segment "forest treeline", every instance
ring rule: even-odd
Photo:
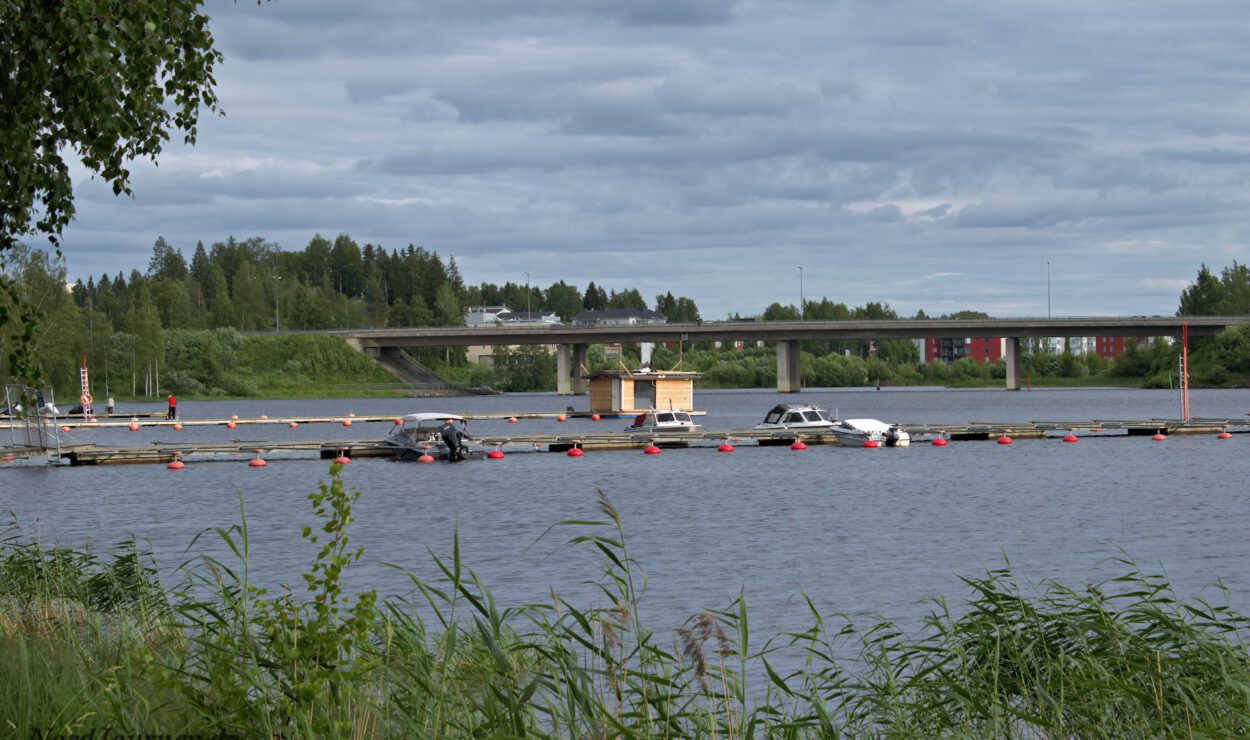
[[[648,302],[635,287],[611,288],[591,282],[583,288],[559,280],[546,287],[509,282],[467,284],[455,261],[419,246],[388,250],[341,235],[332,240],[315,235],[301,251],[287,251],[259,237],[195,245],[189,258],[162,237],[155,240],[147,268],[93,276],[67,286],[65,262],[42,251],[20,246],[5,253],[4,270],[40,316],[31,346],[45,383],[77,396],[79,366],[85,356],[99,386],[101,372],[112,394],[154,395],[163,389],[198,395],[251,395],[288,387],[292,378],[324,389],[338,383],[378,383],[390,377],[336,345],[284,347],[271,336],[263,351],[244,351],[258,339],[243,332],[360,327],[460,325],[466,305],[498,305],[554,313],[564,322],[583,310],[619,308],[654,309],[675,323],[704,319],[693,299],[668,293]],[[869,341],[804,341],[801,366],[806,384],[817,386],[928,384],[973,385],[994,382],[1006,374],[1002,363],[920,363],[916,345],[908,340]],[[1176,375],[1176,348],[1165,340],[1130,347],[1118,360],[1041,349],[1024,355],[1024,370],[1030,377],[1075,382],[1099,381],[1166,386]],[[539,348],[499,349],[494,367],[467,364],[463,350],[421,350],[418,358],[452,381],[513,391],[553,388],[554,360]],[[698,344],[656,350],[653,365],[700,370],[708,387],[768,387],[775,384],[775,361],[770,347],[719,348]],[[1250,269],[1235,262],[1217,274],[1204,265],[1179,300],[1179,315],[1250,314]],[[1239,330],[1195,344],[1191,375],[1196,385],[1244,385],[1250,383],[1250,334]],[[765,320],[905,319],[882,301],[854,307],[822,297],[797,306],[773,303],[758,318]],[[3,330],[0,375],[8,382],[16,367],[13,337],[26,330],[15,313]],[[616,366],[617,360],[592,349],[590,369]],[[953,318],[989,317],[978,311],[947,314]]]

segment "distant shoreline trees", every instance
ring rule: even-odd
[[[260,237],[196,244],[190,259],[161,236],[155,240],[145,273],[134,269],[76,281],[67,292],[64,260],[21,245],[9,253],[4,273],[42,319],[41,329],[32,335],[32,356],[55,388],[77,392],[77,369],[84,356],[92,368],[127,380],[127,387],[152,390],[163,372],[162,386],[180,369],[166,341],[170,332],[229,330],[244,332],[365,327],[415,327],[459,325],[467,305],[494,305],[554,313],[566,322],[583,310],[649,307],[637,288],[607,288],[592,281],[583,289],[560,280],[545,288],[509,282],[467,285],[454,259],[414,244],[390,250],[340,234],[332,240],[316,234],[301,251],[287,251]],[[1002,363],[985,365],[968,360],[940,366],[920,364],[917,345],[909,340],[805,341],[803,376],[812,385],[965,384],[989,383],[1003,377]],[[1143,378],[1147,384],[1166,386],[1175,370],[1174,348],[1164,342],[1131,348],[1116,361],[1061,352],[1026,355],[1023,369],[1034,376],[1077,380]],[[546,358],[521,350],[502,354],[504,361],[494,369],[468,368],[463,350],[422,349],[414,352],[417,358],[466,383],[515,390],[544,390],[551,384]],[[758,387],[774,385],[775,368],[764,353],[695,344],[672,358],[660,347],[652,364],[684,362],[686,368],[703,370],[707,385]],[[1250,313],[1250,269],[1235,262],[1217,275],[1204,265],[1197,278],[1180,296],[1179,315]],[[1194,346],[1191,375],[1196,384],[1250,385],[1250,331],[1233,331]],[[857,308],[821,296],[798,307],[771,303],[759,318],[766,320],[900,319],[888,303],[872,302]],[[704,319],[693,299],[668,293],[655,296],[654,309],[675,323]],[[13,361],[17,346],[10,338],[28,329],[15,314],[3,326],[5,350],[0,356],[0,378],[21,377],[22,365]],[[950,317],[989,318],[983,312],[961,311]],[[616,365],[592,353],[596,366]],[[181,347],[197,342],[182,336]]]

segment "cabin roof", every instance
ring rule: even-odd
[[[700,373],[692,371],[664,371],[660,370],[630,371],[618,370],[620,371],[596,371],[589,374],[588,378],[614,378],[642,380],[667,379],[687,379],[692,380],[699,377]]]
[[[458,415],[447,413],[416,413],[403,416],[405,426],[420,424],[424,422],[439,421],[450,419],[457,422],[463,422],[464,418]]]
[[[767,415],[784,413],[789,411],[802,409],[805,410],[810,409],[814,410],[819,408],[811,404],[793,403],[781,403],[772,408]]]

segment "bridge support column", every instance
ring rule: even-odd
[[[556,350],[556,391],[558,395],[572,395],[573,392],[571,380],[571,373],[570,369],[571,363],[570,351],[571,345],[567,344],[558,344]]]
[[[1020,390],[1021,362],[1020,337],[1006,337],[1005,342],[1006,390]]]
[[[588,389],[588,382],[586,374],[586,364],[587,344],[574,344],[572,347],[572,391],[573,395],[587,395]]]
[[[801,391],[800,354],[800,342],[796,340],[783,340],[776,342],[777,376],[777,391],[785,393]]]

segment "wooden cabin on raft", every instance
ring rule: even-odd
[[[696,372],[651,370],[645,368],[637,371],[600,371],[589,374],[589,387],[590,411],[602,416],[629,417],[654,409],[693,412],[693,382],[700,374]]]

